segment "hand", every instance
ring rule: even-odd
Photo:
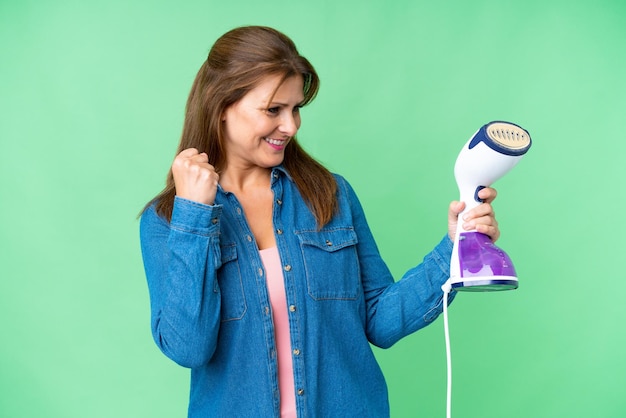
[[[468,230],[475,230],[489,236],[494,243],[499,238],[500,232],[493,208],[491,204],[497,195],[497,191],[492,188],[484,188],[478,192],[478,197],[484,200],[483,203],[463,214],[463,229]],[[450,203],[448,215],[448,235],[454,241],[458,222],[458,215],[465,209],[465,202],[454,201]]]
[[[205,204],[212,205],[215,199],[219,177],[213,166],[208,163],[208,157],[206,153],[199,153],[197,149],[193,148],[182,150],[175,158],[172,165],[172,172],[177,196],[193,201]]]

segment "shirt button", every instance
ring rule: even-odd
[[[291,266],[289,265],[285,265],[284,268],[285,271],[289,272],[291,270]]]
[[[246,238],[248,241],[248,242],[252,242],[252,237],[249,235],[247,235]]]
[[[270,311],[269,307],[265,307],[265,314],[268,315],[269,315]]]
[[[289,311],[291,312],[295,312],[296,310],[296,306],[294,305],[290,305],[289,307]]]
[[[300,350],[298,349],[294,349],[293,352],[293,354],[297,356],[300,355]]]
[[[283,233],[282,229],[277,229],[277,233],[278,235],[282,235]]]
[[[262,277],[263,275],[263,270],[262,268],[258,268],[258,273],[259,277]]]
[[[237,207],[236,210],[237,214],[240,215],[241,215],[242,211],[241,212],[241,208]]]
[[[328,240],[326,240],[326,245],[328,246],[332,246],[332,242]]]
[[[214,225],[218,223],[218,218],[213,218],[211,221]]]
[[[304,389],[298,389],[297,394],[301,396],[304,395]]]
[[[277,201],[276,199],[276,203],[279,205],[282,205],[282,200],[278,199]]]

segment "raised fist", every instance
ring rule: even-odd
[[[172,165],[172,172],[175,184],[176,195],[182,198],[209,205],[214,204],[219,178],[219,176],[212,165],[208,163],[208,157],[206,153],[199,153],[197,149],[193,148],[188,148],[179,153],[175,158]]]

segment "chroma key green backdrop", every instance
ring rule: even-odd
[[[499,192],[495,205],[502,232],[499,245],[509,253],[517,268],[521,288],[512,292],[459,295],[450,312],[454,380],[453,417],[626,417],[626,332],[624,219],[626,168],[626,4],[622,0],[426,1],[419,0],[369,1],[243,1],[1,0],[0,9],[0,416],[66,418],[182,417],[186,414],[189,372],[164,357],[152,341],[149,326],[149,302],[139,250],[137,213],[162,187],[180,135],[185,101],[192,81],[213,42],[228,29],[245,24],[270,25],[288,34],[319,71],[323,85],[317,100],[304,110],[300,141],[315,157],[351,181],[360,197],[383,256],[397,277],[426,254],[445,233],[447,204],[458,197],[451,168],[462,145],[482,124],[497,119],[515,122],[529,130],[535,144],[519,165],[495,185]],[[442,319],[386,350],[375,349],[388,382],[393,417],[445,417],[446,366]]]

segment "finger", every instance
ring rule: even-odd
[[[475,220],[476,219],[487,216],[494,217],[495,219],[495,212],[492,205],[489,203],[483,203],[478,206],[470,210],[464,214],[463,219],[465,221]]]
[[[465,203],[457,201],[452,201],[449,206],[448,215],[448,235],[452,241],[455,239],[458,223],[458,218],[459,214],[463,211],[465,207]]]
[[[498,224],[493,218],[482,218],[478,221],[473,221],[467,222],[462,225],[464,230],[469,231],[473,230],[487,235],[491,237],[494,241],[498,238],[500,234]]]
[[[449,220],[456,220],[465,207],[465,203],[463,202],[456,201],[452,201],[449,206],[449,210],[448,215]]]
[[[207,154],[203,152],[189,157],[189,159],[197,163],[208,163],[208,156]]]
[[[491,203],[497,196],[497,190],[493,188],[489,187],[488,187],[481,189],[477,194],[480,199],[487,203]]]
[[[484,234],[490,237],[493,242],[497,241],[497,240],[500,236],[500,231],[498,227],[497,226],[482,224],[478,224],[475,229],[476,231]]]
[[[479,213],[474,213],[473,216],[465,216],[465,214],[463,218],[464,223],[475,225],[481,224],[492,225],[496,225],[498,224],[494,214],[492,212],[488,213],[483,214]]]
[[[212,165],[208,163],[208,156],[204,153],[202,153],[186,157],[179,155],[174,162],[174,166],[181,167],[188,170],[193,169],[193,170],[198,169],[211,171],[215,171],[215,169]]]

